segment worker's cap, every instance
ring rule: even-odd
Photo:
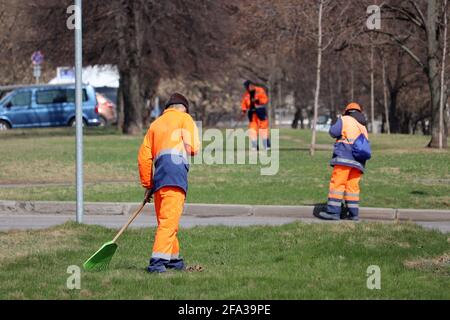
[[[172,94],[168,101],[167,101],[165,105],[165,109],[166,109],[172,105],[180,104],[185,106],[187,114],[188,112],[189,114],[189,103],[187,99],[182,94],[178,93],[173,93],[175,94]]]
[[[244,87],[248,89],[248,88],[251,84],[255,84],[250,80],[246,80],[244,83]]]
[[[361,106],[357,103],[351,102],[353,103],[349,103],[346,107],[344,111],[344,113],[350,110],[357,110],[361,112],[362,112],[362,110]]]

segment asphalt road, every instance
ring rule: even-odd
[[[182,216],[180,224],[182,228],[188,228],[196,226],[221,225],[230,226],[272,225],[280,225],[297,221],[301,221],[307,223],[339,223],[310,218],[265,217],[245,216],[213,217],[204,217]],[[35,229],[42,229],[61,224],[68,221],[76,219],[74,216],[62,215],[0,215],[0,231]],[[129,216],[117,215],[86,215],[83,222],[89,224],[100,225],[111,228],[119,228],[126,223]],[[131,226],[133,228],[152,227],[156,226],[156,218],[145,213],[144,215],[138,216]],[[436,229],[446,233],[450,233],[450,222],[415,222],[428,229]]]

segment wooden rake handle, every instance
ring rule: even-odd
[[[116,241],[128,227],[133,221],[141,212],[143,208],[144,208],[146,204],[146,200],[144,200],[138,210],[135,212],[133,214],[128,221],[120,230],[114,238],[112,242],[115,243]]]

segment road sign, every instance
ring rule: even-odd
[[[34,76],[36,80],[36,84],[39,84],[39,80],[41,76],[41,66],[39,65],[33,65],[33,76]]]
[[[33,65],[38,65],[42,64],[44,60],[44,56],[40,50],[37,51],[33,53],[31,58]]]

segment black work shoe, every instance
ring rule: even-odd
[[[164,266],[168,269],[180,270],[184,270],[185,269],[185,265],[183,259],[172,259]]]
[[[325,212],[320,212],[319,215],[320,218],[326,220],[336,220],[334,221],[340,220],[340,214],[332,214]]]

